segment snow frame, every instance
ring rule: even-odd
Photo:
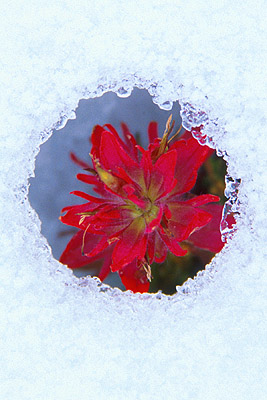
[[[1,104],[1,194],[3,207],[1,211],[2,238],[0,299],[1,303],[1,397],[7,400],[37,398],[78,399],[105,398],[156,399],[177,397],[183,399],[264,399],[265,344],[266,258],[265,248],[266,192],[265,122],[264,59],[265,27],[263,13],[264,2],[196,1],[190,0],[186,3],[153,1],[153,5],[142,1],[126,4],[118,1],[109,9],[109,2],[101,1],[96,5],[90,1],[67,2],[31,1],[27,4],[15,0],[13,8],[2,8],[2,33],[9,32],[2,41]],[[174,296],[123,293],[118,289],[106,289],[96,278],[80,281],[52,257],[47,241],[40,234],[40,221],[28,201],[28,178],[34,174],[34,162],[40,144],[49,138],[52,130],[71,117],[80,99],[100,95],[107,90],[129,92],[133,86],[147,88],[158,104],[179,100],[182,106],[184,124],[189,123],[192,116],[205,125],[204,132],[229,162],[228,173],[234,179],[241,179],[238,196],[240,217],[237,231],[230,242],[205,270],[188,283]],[[228,190],[232,192],[236,189],[229,180]]]

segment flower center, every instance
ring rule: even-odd
[[[145,208],[141,208],[131,201],[128,200],[126,201],[127,205],[123,207],[131,211],[132,218],[143,217],[147,225],[149,225],[158,215],[160,208],[153,203],[149,198],[145,198],[146,205]]]

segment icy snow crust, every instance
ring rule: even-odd
[[[90,1],[22,1],[17,0],[1,7],[1,133],[1,251],[0,398],[5,400],[42,399],[218,399],[265,399],[266,322],[266,236],[266,167],[265,144],[266,106],[264,73],[266,36],[264,10],[264,1],[145,1],[126,2]],[[110,90],[124,95],[129,94],[134,86],[147,89],[157,103],[168,109],[172,101],[180,100],[184,125],[204,124],[211,143],[220,150],[229,164],[228,174],[232,177],[227,190],[235,191],[235,179],[241,179],[238,196],[239,205],[233,200],[241,216],[237,223],[238,230],[226,247],[196,279],[187,283],[172,297],[159,295],[136,295],[106,288],[95,279],[80,280],[53,258],[46,240],[40,233],[40,220],[28,202],[28,178],[34,174],[34,162],[40,144],[46,141],[54,128],[71,118],[80,98],[97,97]]]

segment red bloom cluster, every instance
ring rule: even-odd
[[[72,268],[78,268],[99,259],[103,259],[103,263],[99,276],[102,281],[112,271],[118,271],[125,288],[137,292],[144,292],[148,290],[151,277],[150,265],[154,262],[160,263],[165,261],[168,251],[180,257],[187,253],[178,243],[185,241],[189,241],[198,247],[217,252],[223,247],[219,227],[223,206],[212,203],[221,200],[217,196],[206,194],[198,196],[189,193],[195,184],[198,170],[203,163],[214,151],[207,146],[203,146],[187,131],[181,138],[173,140],[175,135],[169,139],[174,124],[169,117],[162,139],[158,137],[157,122],[150,122],[148,129],[149,145],[147,150],[138,145],[134,137],[125,124],[121,124],[124,137],[124,142],[112,125],[95,126],[91,136],[92,145],[91,154],[92,166],[80,160],[72,153],[72,159],[88,172],[80,174],[76,178],[92,186],[98,197],[77,190],[72,193],[85,199],[85,204],[66,207],[61,211],[67,213],[59,218],[63,223],[76,227],[80,230],[72,237],[61,257],[60,261]]]

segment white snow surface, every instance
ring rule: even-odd
[[[0,191],[1,195],[0,376],[0,398],[5,400],[136,399],[249,399],[266,399],[266,187],[266,61],[266,3],[262,0],[233,1],[227,0],[104,1],[14,0],[1,5],[1,66],[0,71],[1,149]],[[133,87],[146,88],[157,104],[169,109],[173,101],[180,100],[184,127],[203,124],[210,144],[216,147],[229,163],[227,193],[232,195],[228,205],[240,213],[237,223],[237,230],[222,251],[195,279],[188,282],[171,298],[160,294],[142,295],[108,288],[92,278],[79,279],[52,257],[47,241],[40,233],[40,220],[28,201],[28,179],[34,175],[34,165],[40,144],[49,139],[53,129],[72,117],[80,99],[99,96],[108,91],[129,95]],[[242,179],[237,190],[236,179]]]

